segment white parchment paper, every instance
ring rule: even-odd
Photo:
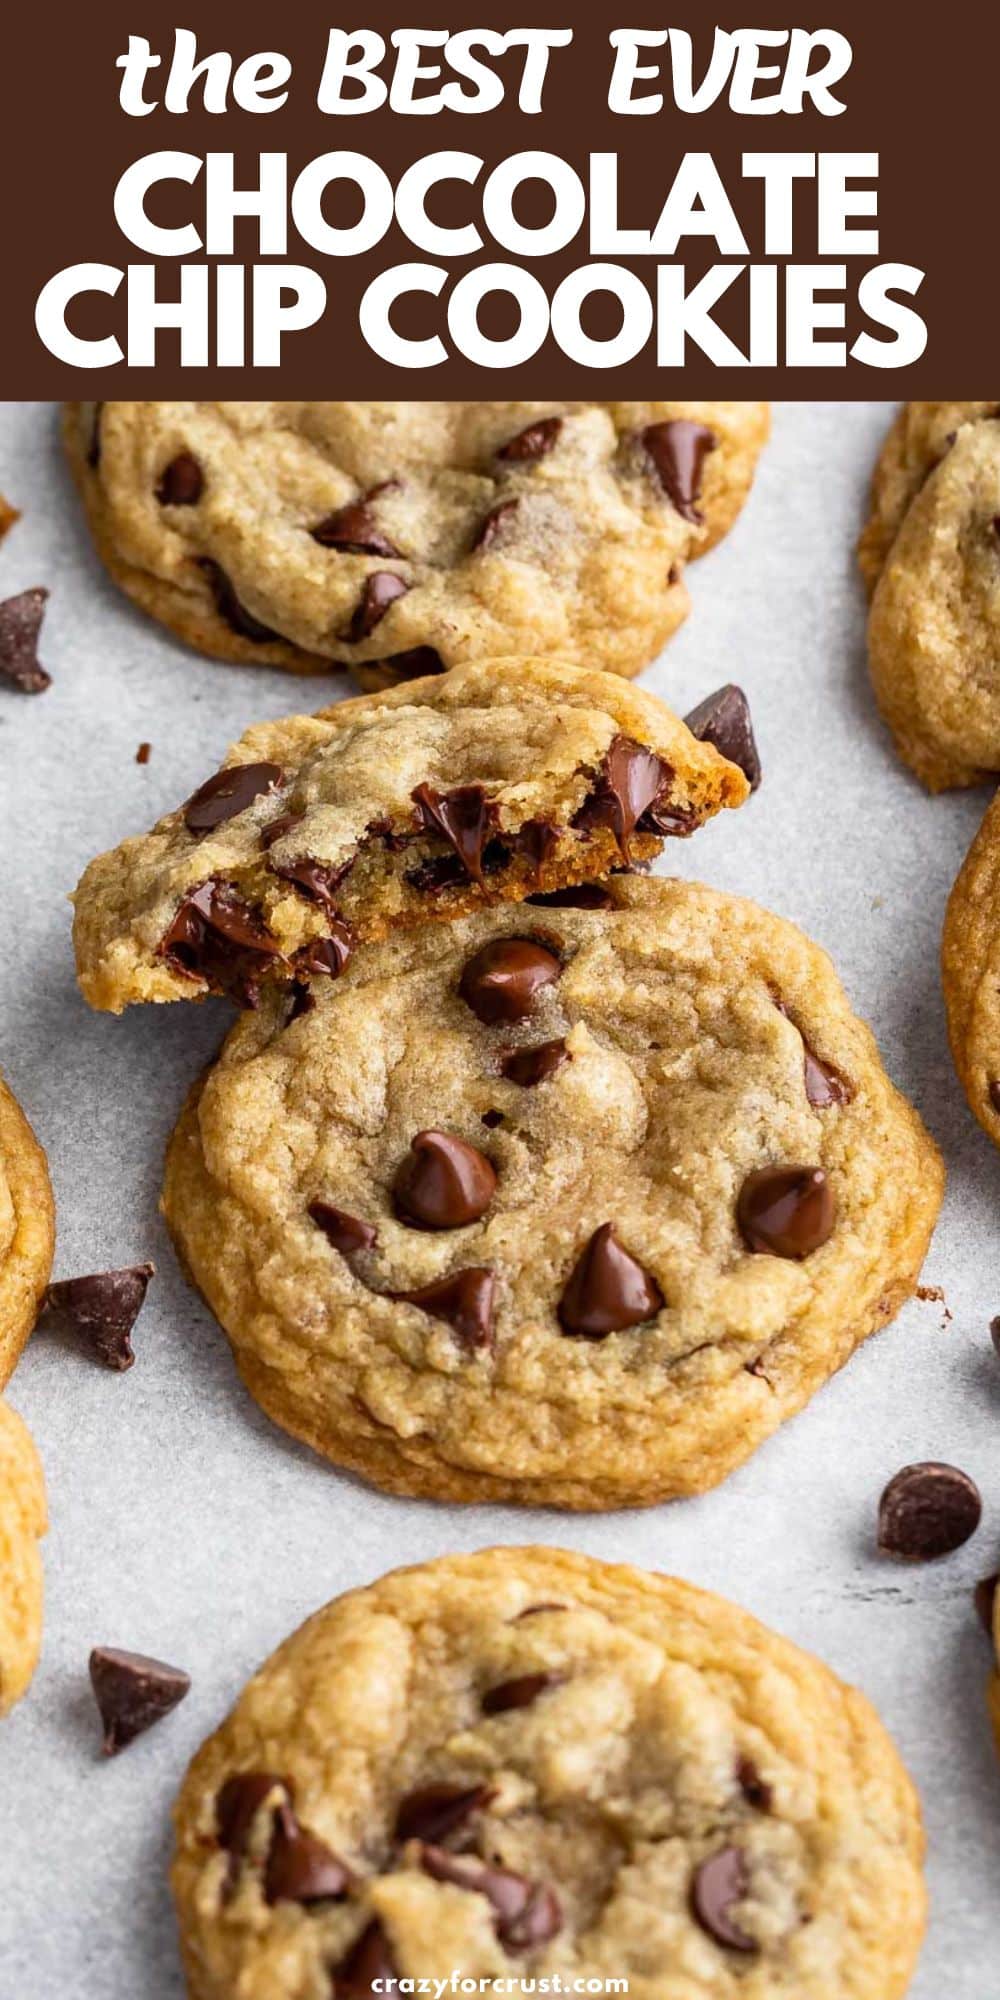
[[[780,405],[753,496],[732,537],[690,573],[695,610],[646,683],[682,712],[723,680],[738,679],[750,693],[765,767],[764,786],[747,809],[670,848],[670,866],[771,905],[829,948],[858,1010],[873,1023],[890,1073],[915,1100],[947,1156],[950,1190],[924,1278],[945,1288],[950,1309],[916,1301],[734,1478],[700,1501],[600,1518],[507,1508],[459,1510],[383,1497],[336,1473],[269,1424],[237,1382],[223,1338],[179,1273],[157,1213],[161,1151],[188,1084],[219,1043],[230,1013],[223,1003],[132,1010],[120,1020],[90,1013],[74,987],[67,896],[88,858],[186,797],[248,723],[332,699],[347,684],[210,664],[172,641],[118,596],[93,555],[63,466],[51,407],[10,403],[0,409],[0,488],[25,514],[0,550],[0,596],[40,583],[52,591],[42,650],[54,687],[34,700],[0,690],[0,1060],[49,1152],[59,1208],[57,1276],[153,1257],[159,1270],[135,1333],[136,1367],[122,1378],[99,1369],[54,1334],[37,1334],[10,1388],[44,1455],[50,1501],[45,1656],[29,1697],[0,1728],[0,1997],[9,2000],[177,2000],[183,1992],[166,1880],[171,1802],[188,1759],[267,1652],[324,1600],[397,1564],[496,1542],[546,1541],[673,1572],[732,1597],[860,1685],[880,1708],[922,1790],[929,1830],[932,1921],[913,2000],[991,2000],[1000,1979],[1000,1781],[983,1704],[989,1650],[970,1606],[972,1583],[1000,1564],[1000,1373],[987,1328],[1000,1303],[1000,1159],[968,1114],[947,1053],[936,956],[945,898],[985,802],[980,794],[929,799],[898,765],[869,700],[853,543],[889,405]],[[985,1522],[970,1546],[942,1564],[902,1571],[873,1552],[875,1506],[885,1479],[905,1461],[950,1458],[981,1482]],[[86,1658],[95,1642],[148,1651],[187,1667],[194,1690],[176,1714],[112,1763],[101,1761]],[[148,766],[133,761],[142,740],[153,744]]]

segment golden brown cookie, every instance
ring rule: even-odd
[[[505,1500],[593,1509],[645,1503],[713,1487],[819,1388],[912,1292],[940,1203],[943,1167],[918,1118],[886,1079],[871,1034],[854,1016],[826,956],[796,929],[755,906],[686,882],[614,876],[585,908],[526,903],[399,937],[358,954],[337,984],[321,979],[292,995],[272,987],[232,1031],[218,1061],[192,1093],[169,1150],[163,1208],[185,1264],[227,1333],[243,1378],[270,1416],[328,1457],[390,1490],[457,1500]]]
[[[972,1111],[994,1142],[1000,1146],[1000,793],[991,802],[954,885],[948,902],[942,940],[942,977],[952,1055]]]
[[[932,791],[977,783],[1000,763],[1000,404],[909,404],[890,435],[874,488],[872,516],[860,543],[859,558],[873,595],[869,625],[869,662],[878,706],[894,734],[901,757]]]
[[[51,1269],[54,1240],[54,1207],[45,1156],[13,1096],[0,1079],[0,1388],[7,1381],[32,1330]]]
[[[0,1399],[0,1717],[25,1693],[38,1660],[41,1640],[43,1584],[39,1540],[47,1526],[44,1484],[40,1462],[28,1430],[10,1406]]]
[[[544,660],[502,660],[478,665],[249,730],[222,768],[152,830],[91,862],[76,893],[75,943],[80,984],[90,1004],[118,1012],[131,1001],[186,998],[224,989],[246,1003],[266,980],[339,974],[357,945],[393,931],[649,862],[669,836],[685,836],[721,807],[740,805],[749,790],[744,773],[695,736],[656,698],[603,675]]]
[[[113,402],[68,404],[64,435],[100,554],[115,579],[144,609],[210,656],[314,672],[347,665],[365,686],[380,686],[499,654],[542,654],[634,676],[688,613],[683,566],[725,533],[744,502],[769,422],[767,405],[757,403]]]
[[[674,1580],[551,1548],[496,1548],[399,1571],[334,1601],[299,1629],[262,1668],[190,1767],[177,1804],[173,1879],[190,2000],[344,2000],[393,1991],[392,1979],[511,1981],[510,1991],[571,1990],[574,1982],[624,1980],[633,2000],[901,2000],[924,1932],[923,1839],[918,1796],[873,1708],[822,1665],[726,1601]]]

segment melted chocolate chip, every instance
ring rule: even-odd
[[[51,677],[41,665],[37,656],[38,643],[49,592],[41,587],[27,590],[0,603],[0,677],[21,693],[35,694],[45,691],[51,684]]]
[[[496,1190],[497,1175],[489,1160],[464,1140],[440,1130],[420,1130],[411,1141],[410,1151],[397,1170],[393,1190],[395,1209],[400,1218],[417,1227],[434,1230],[460,1228],[479,1220],[489,1207]]]
[[[508,1080],[522,1087],[535,1087],[550,1077],[569,1059],[565,1040],[560,1038],[533,1047],[512,1050],[501,1058],[500,1072]]]
[[[436,896],[448,890],[467,883],[470,878],[463,864],[455,854],[427,858],[405,873],[405,881],[420,893]]]
[[[746,1896],[750,1884],[746,1859],[741,1850],[730,1846],[720,1850],[700,1864],[693,1878],[691,1896],[693,1914],[703,1930],[719,1944],[734,1951],[750,1953],[758,1950],[755,1942],[739,1926],[732,1914],[733,1906]]]
[[[232,885],[218,878],[211,878],[186,895],[157,950],[180,973],[203,979],[213,991],[227,993],[245,1005],[255,1005],[261,976],[281,954],[260,916],[239,895]]]
[[[510,1949],[525,1949],[550,1940],[561,1929],[562,1913],[554,1893],[547,1885],[534,1883],[520,1874],[488,1864],[475,1855],[456,1855],[436,1846],[423,1844],[419,1864],[434,1880],[446,1882],[484,1896],[492,1906],[498,1938]]]
[[[285,1024],[286,1026],[315,1010],[316,1002],[308,984],[300,979],[293,979],[290,988],[290,1002]]]
[[[290,1805],[282,1804],[277,1808],[273,1834],[265,1866],[263,1888],[268,1905],[287,1900],[305,1906],[344,1898],[352,1884],[352,1875],[340,1858],[321,1840],[300,1825]]]
[[[539,1671],[514,1677],[491,1688],[483,1694],[481,1704],[484,1715],[491,1716],[532,1705],[545,1691],[564,1683],[565,1676],[555,1672]]]
[[[472,546],[474,552],[483,552],[489,549],[503,532],[507,524],[511,521],[519,506],[517,498],[511,498],[498,504],[486,515],[481,524]]]
[[[393,602],[407,593],[410,587],[401,577],[390,571],[377,571],[366,578],[358,605],[344,637],[350,643],[360,643],[373,632],[386,614]]]
[[[564,1333],[595,1340],[602,1339],[613,1332],[625,1330],[654,1318],[664,1305],[663,1295],[653,1277],[619,1242],[612,1223],[601,1225],[593,1234],[574,1267],[559,1302],[558,1315]]]
[[[379,529],[370,504],[382,494],[396,487],[399,482],[387,480],[364,495],[333,512],[310,531],[312,538],[322,547],[347,553],[387,558],[400,558],[401,551]]]
[[[612,832],[626,861],[630,860],[630,840],[645,815],[655,831],[676,831],[676,823],[687,821],[689,815],[685,809],[673,810],[666,803],[657,817],[657,803],[672,781],[674,774],[671,767],[650,750],[620,733],[613,740],[605,756],[600,774],[589,796],[574,818],[574,825],[584,830],[606,827]]]
[[[546,456],[554,447],[563,429],[563,419],[558,416],[537,420],[512,438],[496,452],[495,456],[500,462],[511,463],[534,462]]]
[[[274,763],[259,762],[229,766],[215,773],[189,798],[183,809],[184,821],[189,831],[197,835],[205,834],[242,813],[258,797],[271,793],[284,782],[284,772]]]
[[[716,448],[718,441],[714,433],[702,424],[684,418],[649,425],[641,434],[642,443],[655,468],[661,486],[677,512],[692,525],[701,525],[704,517],[697,505],[700,496],[704,462],[708,454]]]
[[[1000,1583],[1000,1574],[994,1573],[978,1581],[974,1590],[974,1601],[977,1614],[986,1633],[992,1638],[995,1601],[997,1588]]]
[[[132,1366],[135,1358],[130,1338],[132,1328],[144,1302],[154,1265],[148,1263],[59,1281],[48,1286],[42,1309],[69,1330],[85,1340],[99,1361],[112,1370],[123,1372]]]
[[[436,1844],[447,1838],[490,1802],[493,1795],[492,1788],[484,1783],[469,1786],[445,1782],[435,1782],[419,1788],[406,1795],[399,1804],[395,1824],[395,1838],[401,1842],[416,1838]]]
[[[267,823],[261,830],[258,843],[261,850],[266,852],[296,826],[302,822],[306,816],[304,810],[290,810]]]
[[[487,799],[483,788],[478,785],[461,786],[442,794],[428,783],[417,785],[411,794],[423,826],[429,831],[439,833],[447,840],[467,875],[478,884],[483,884],[483,851],[490,830],[495,820],[495,808]]]
[[[398,1291],[389,1294],[392,1298],[412,1304],[432,1317],[439,1318],[452,1327],[461,1345],[471,1351],[490,1347],[493,1333],[493,1309],[496,1286],[495,1273],[487,1267],[468,1267],[414,1290]]]
[[[256,618],[240,600],[230,579],[221,566],[210,557],[194,558],[206,578],[219,615],[234,633],[256,644],[265,644],[276,640],[281,636]]]
[[[367,672],[385,677],[387,684],[393,685],[442,674],[447,670],[444,662],[436,650],[428,646],[424,646],[405,650],[381,659],[364,663]]]
[[[773,1789],[761,1776],[755,1763],[751,1758],[744,1756],[738,1760],[736,1771],[737,1781],[745,1799],[755,1809],[766,1813],[771,1811],[773,1804]]]
[[[193,454],[183,450],[165,468],[156,489],[156,498],[160,505],[185,506],[196,505],[201,498],[204,488],[204,478],[200,464]]]
[[[187,1694],[191,1686],[190,1678],[185,1672],[164,1662],[140,1654],[99,1646],[91,1652],[89,1662],[90,1679],[104,1728],[104,1755],[115,1755],[174,1709]]]
[[[527,903],[537,907],[558,908],[572,908],[593,911],[609,910],[615,908],[614,897],[601,883],[581,883],[575,885],[534,894],[526,898]]]
[[[325,1201],[316,1200],[309,1204],[308,1213],[313,1222],[319,1227],[333,1247],[344,1256],[371,1249],[377,1241],[377,1232],[374,1226]]]
[[[742,771],[753,792],[758,788],[761,778],[761,767],[747,697],[741,688],[734,684],[726,684],[704,699],[684,719],[687,727],[697,739],[709,743],[724,757]]]
[[[225,1781],[216,1797],[215,1808],[217,1835],[220,1846],[237,1859],[245,1852],[253,1821],[269,1797],[277,1791],[290,1800],[293,1789],[287,1779],[267,1771],[253,1771],[234,1775]]]
[[[399,1976],[384,1929],[376,1918],[369,1923],[331,1974],[331,1993],[334,2000],[390,2000]]]
[[[352,863],[328,864],[306,855],[286,863],[270,863],[274,874],[288,882],[331,915],[336,915],[335,891],[351,869]]]
[[[801,1261],[826,1244],[834,1229],[836,1217],[834,1198],[825,1173],[820,1167],[794,1165],[768,1167],[751,1171],[742,1184],[737,1203],[737,1222],[744,1240],[751,1251]]]
[[[555,953],[531,938],[509,937],[494,940],[480,949],[464,966],[459,985],[460,995],[480,1021],[488,1025],[520,1021],[531,1013],[538,994],[560,977],[563,965]]]
[[[528,862],[529,866],[539,870],[547,863],[558,846],[560,838],[560,830],[550,822],[538,819],[525,822],[516,834],[514,844],[516,852]]]
[[[797,1028],[803,1047],[803,1078],[806,1097],[812,1107],[822,1109],[850,1102],[853,1093],[850,1086],[838,1071],[821,1059],[812,1048],[787,1006],[778,996],[774,995],[774,1003],[778,1009]]]
[[[329,933],[326,937],[313,939],[295,953],[293,963],[297,972],[311,976],[339,977],[351,957],[354,941],[352,930],[341,918],[329,917]]]
[[[878,1504],[878,1548],[884,1553],[910,1561],[926,1561],[949,1554],[964,1544],[978,1528],[982,1511],[981,1495],[972,1479],[959,1469],[936,1461],[905,1466],[887,1485]]]

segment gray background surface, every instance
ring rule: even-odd
[[[58,1276],[151,1257],[160,1269],[136,1332],[137,1365],[123,1378],[104,1372],[51,1333],[35,1337],[11,1389],[44,1454],[51,1504],[45,1653],[31,1695],[0,1730],[0,1996],[12,2000],[180,2000],[182,1989],[166,1882],[170,1804],[189,1757],[272,1646],[324,1600],[399,1563],[496,1542],[548,1541],[673,1572],[731,1596],[864,1688],[891,1728],[922,1790],[929,1830],[932,1921],[913,2000],[989,2000],[1000,1956],[1000,1781],[983,1706],[989,1651],[969,1605],[972,1582],[1000,1562],[1000,1376],[987,1325],[1000,1306],[1000,1159],[968,1114],[947,1054],[936,957],[945,898],[984,804],[979,794],[930,799],[903,773],[871,708],[864,667],[862,598],[851,555],[873,459],[891,413],[888,405],[780,405],[755,490],[732,537],[692,572],[693,616],[646,681],[682,712],[722,680],[739,679],[751,696],[766,773],[752,804],[671,851],[671,866],[768,903],[829,948],[858,1010],[873,1023],[890,1073],[917,1103],[946,1155],[950,1187],[924,1279],[944,1286],[952,1315],[916,1300],[808,1409],[713,1495],[667,1508],[590,1518],[503,1508],[461,1511],[382,1497],[332,1470],[270,1425],[237,1383],[223,1338],[180,1276],[157,1213],[161,1152],[188,1083],[222,1038],[225,1004],[133,1010],[119,1020],[89,1012],[74,987],[67,896],[88,858],[186,797],[248,723],[334,698],[343,680],[300,683],[276,672],[212,665],[172,642],[117,595],[92,555],[63,466],[51,407],[9,404],[0,410],[0,488],[25,514],[0,551],[0,596],[40,582],[52,590],[43,654],[55,684],[38,700],[0,691],[0,1059],[49,1152],[59,1207]],[[937,1566],[902,1571],[874,1554],[873,1526],[880,1487],[900,1464],[927,1456],[955,1460],[982,1484],[984,1525],[968,1548]],[[114,1762],[102,1763],[85,1662],[95,1642],[154,1652],[191,1670],[194,1690],[174,1716]],[[142,739],[154,746],[147,768],[133,762]]]

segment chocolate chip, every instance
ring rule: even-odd
[[[430,857],[405,872],[405,881],[413,888],[422,894],[436,896],[450,889],[467,884],[469,877],[464,866],[455,853],[444,856]]]
[[[651,1274],[619,1243],[613,1224],[607,1223],[596,1229],[574,1266],[558,1305],[558,1317],[565,1333],[596,1340],[654,1318],[664,1305],[663,1295]]]
[[[345,1897],[352,1884],[353,1876],[341,1859],[321,1840],[299,1825],[291,1806],[283,1803],[277,1810],[272,1838],[265,1866],[263,1887],[266,1902],[271,1905],[283,1900],[306,1906]]]
[[[973,1480],[959,1469],[939,1462],[922,1462],[903,1467],[886,1486],[879,1503],[877,1540],[880,1552],[907,1560],[926,1561],[950,1554],[964,1544],[978,1528],[982,1511],[981,1496]]]
[[[544,1601],[528,1606],[517,1614],[514,1622],[518,1622],[543,1613],[557,1611],[563,1611],[569,1608],[565,1603],[555,1601]]]
[[[459,993],[478,1019],[488,1025],[520,1021],[531,1014],[537,995],[561,976],[562,964],[553,952],[531,938],[511,937],[494,940],[483,947],[466,963],[460,979]]]
[[[234,1775],[224,1782],[217,1795],[215,1805],[216,1825],[219,1844],[234,1857],[239,1858],[245,1851],[253,1821],[269,1797],[278,1790],[286,1798],[292,1798],[292,1787],[287,1779],[267,1771],[253,1771]]]
[[[331,1974],[331,1993],[334,2000],[386,2000],[395,1990],[399,1975],[384,1929],[378,1919],[373,1919],[366,1927]]]
[[[89,1662],[90,1678],[104,1728],[103,1754],[115,1755],[176,1707],[190,1690],[190,1677],[180,1669],[140,1654],[99,1646],[91,1652]]]
[[[789,1009],[780,997],[774,994],[774,1003],[778,1009],[797,1028],[803,1047],[803,1078],[806,1097],[811,1106],[821,1109],[850,1102],[853,1093],[851,1087],[835,1068],[821,1059],[812,1048]]]
[[[997,1587],[1000,1583],[1000,1574],[995,1573],[980,1580],[976,1585],[974,1591],[974,1601],[977,1614],[986,1633],[993,1638],[994,1610]]]
[[[559,415],[534,422],[498,449],[495,455],[498,460],[505,463],[534,462],[546,456],[554,447],[563,429],[563,420]]]
[[[549,861],[560,841],[560,828],[547,821],[536,819],[525,822],[517,832],[514,843],[516,852],[526,860],[537,872]]]
[[[520,506],[516,497],[497,504],[484,518],[472,546],[474,552],[483,552],[490,548],[500,535]]]
[[[697,739],[709,743],[724,757],[742,771],[753,792],[760,786],[761,768],[747,697],[741,688],[734,684],[726,684],[704,699],[684,719],[687,727]]]
[[[245,1005],[256,1005],[260,977],[280,956],[279,948],[260,917],[227,881],[211,877],[185,897],[157,950],[178,972],[203,979],[213,991],[227,993]]]
[[[826,1243],[833,1231],[836,1215],[834,1200],[826,1175],[820,1167],[792,1165],[753,1169],[744,1180],[737,1201],[737,1223],[750,1251],[802,1261]]]
[[[739,1758],[736,1769],[737,1781],[747,1803],[757,1810],[766,1813],[771,1811],[773,1804],[773,1789],[761,1776],[755,1763],[751,1758],[744,1756]]]
[[[563,888],[533,894],[526,898],[527,903],[537,907],[572,908],[593,911],[611,910],[615,907],[614,897],[601,883],[581,883]]]
[[[306,855],[286,863],[269,863],[275,875],[288,882],[331,915],[337,915],[335,892],[350,870],[352,863],[328,864]]]
[[[258,797],[271,793],[285,781],[282,768],[272,763],[260,762],[229,766],[215,773],[189,798],[183,809],[184,821],[189,831],[198,835],[211,831],[243,812]]]
[[[314,1200],[308,1207],[309,1216],[336,1250],[346,1256],[372,1248],[378,1239],[375,1227],[339,1208],[322,1200]]]
[[[297,972],[312,976],[339,977],[349,961],[353,950],[354,938],[351,929],[342,919],[331,916],[328,920],[330,928],[327,937],[313,939],[295,953],[293,963]]]
[[[205,576],[219,615],[236,634],[255,644],[271,643],[281,636],[256,618],[241,602],[228,575],[216,561],[206,556],[194,559]]]
[[[562,1927],[562,1913],[555,1894],[547,1885],[535,1883],[520,1874],[488,1864],[476,1855],[457,1855],[436,1846],[423,1844],[419,1864],[434,1880],[446,1882],[484,1896],[493,1908],[496,1931],[500,1941],[512,1949],[524,1949],[550,1940]]]
[[[560,1038],[529,1048],[512,1050],[501,1058],[500,1071],[505,1078],[522,1087],[535,1087],[550,1077],[569,1059],[565,1040]]]
[[[150,760],[152,745],[147,740],[139,744],[135,756],[135,763],[143,766],[148,764]]]
[[[96,401],[93,406],[91,430],[86,456],[87,463],[90,468],[96,469],[100,463],[101,453],[101,422],[104,405],[103,401]]]
[[[432,1317],[439,1318],[451,1326],[461,1345],[470,1350],[486,1348],[491,1344],[493,1331],[493,1309],[496,1281],[494,1272],[487,1267],[468,1267],[414,1290],[398,1291],[389,1294],[392,1298],[412,1304]]]
[[[701,525],[704,517],[697,505],[700,496],[704,462],[708,454],[717,447],[718,440],[712,431],[700,423],[681,418],[651,425],[641,432],[641,441],[655,468],[660,484],[678,513],[692,525]]]
[[[604,758],[599,776],[590,794],[574,817],[573,824],[585,831],[605,826],[612,832],[626,861],[630,860],[630,839],[646,815],[650,830],[671,831],[678,820],[687,821],[690,815],[683,811],[672,815],[668,806],[657,818],[657,802],[670,785],[674,775],[672,768],[650,750],[620,733],[613,740]]]
[[[409,1153],[398,1168],[393,1187],[394,1206],[401,1219],[418,1227],[435,1230],[465,1227],[480,1219],[489,1207],[496,1190],[497,1175],[490,1161],[464,1140],[440,1130],[431,1129],[418,1132],[412,1139]]]
[[[756,1943],[740,1928],[731,1914],[733,1906],[746,1896],[749,1884],[746,1858],[740,1850],[730,1846],[720,1850],[700,1864],[693,1878],[691,1896],[693,1914],[702,1929],[720,1945],[739,1952],[757,1951]]]
[[[410,586],[394,572],[380,571],[371,574],[366,578],[358,605],[344,637],[350,643],[360,643],[374,631],[395,600],[408,593]]]
[[[161,505],[188,506],[197,504],[203,493],[204,479],[201,467],[194,455],[187,451],[182,451],[165,468],[156,489],[156,498]]]
[[[51,678],[38,661],[37,648],[49,591],[40,587],[27,590],[0,603],[0,676],[20,692],[32,694],[44,691],[51,685]]]
[[[292,810],[276,817],[261,829],[258,843],[261,850],[267,852],[292,829],[303,821],[306,816],[304,810]]]
[[[405,1796],[400,1803],[395,1821],[395,1838],[401,1842],[416,1838],[436,1844],[444,1840],[489,1803],[493,1795],[492,1788],[483,1782],[470,1786],[446,1782],[436,1782],[416,1789]]]
[[[483,849],[495,817],[495,810],[480,785],[460,786],[443,794],[428,783],[422,783],[412,791],[411,797],[417,808],[421,823],[427,830],[441,834],[449,843],[468,876],[479,884],[483,883]]]
[[[154,1274],[154,1264],[147,1263],[56,1282],[49,1286],[44,1296],[43,1310],[86,1341],[98,1359],[108,1368],[122,1373],[132,1366],[135,1358],[130,1338],[132,1328],[144,1302],[150,1280]]]
[[[382,676],[388,685],[394,685],[445,673],[447,668],[439,653],[429,645],[405,650],[378,660],[364,662],[366,673]]]
[[[322,547],[347,553],[399,559],[401,552],[379,528],[370,504],[382,494],[396,487],[399,482],[387,480],[364,495],[333,512],[310,531],[312,538]]]
[[[546,1690],[563,1684],[566,1676],[545,1670],[514,1677],[491,1688],[483,1694],[481,1704],[484,1715],[491,1716],[532,1705]]]

